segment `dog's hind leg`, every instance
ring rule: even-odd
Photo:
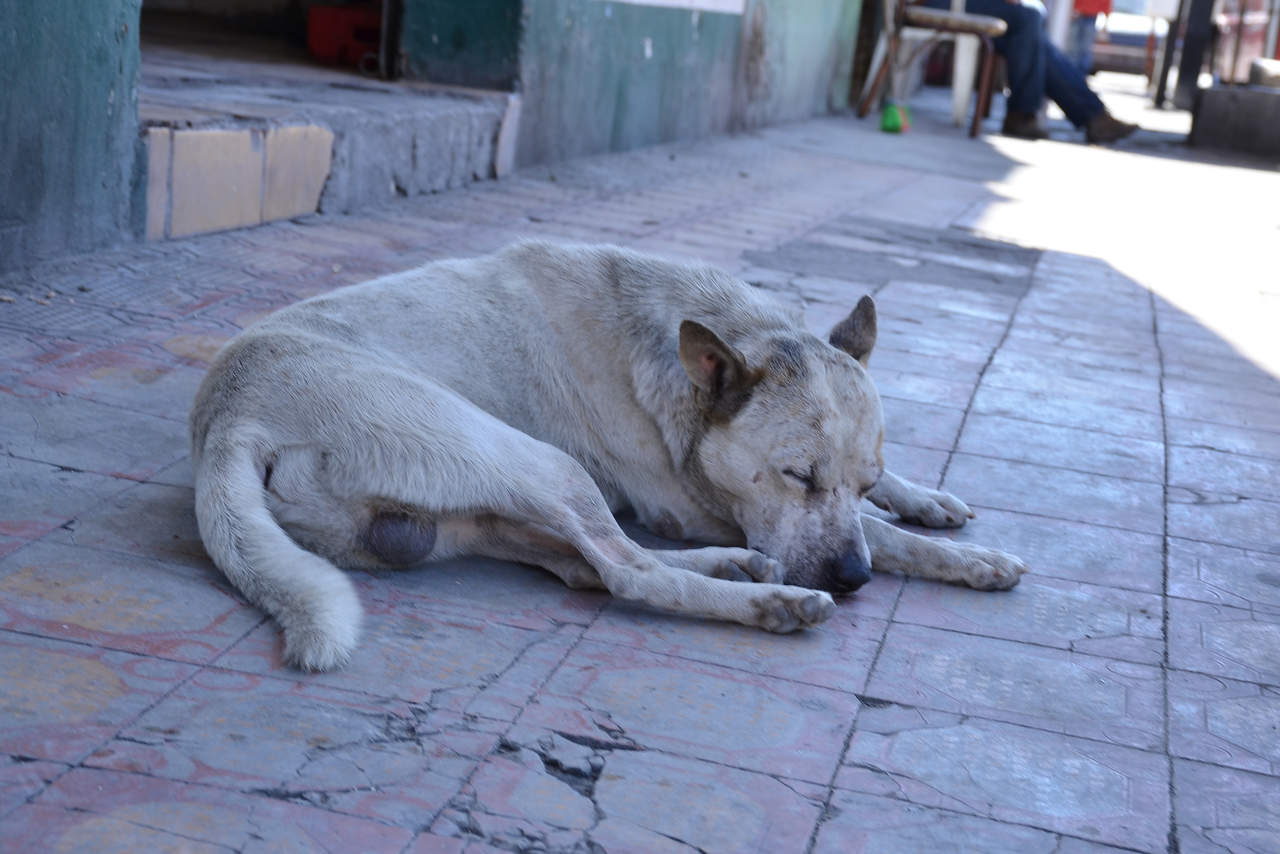
[[[941,538],[920,536],[900,529],[887,522],[864,514],[862,518],[863,533],[870,549],[873,569],[931,579],[961,583],[982,590],[1007,589],[1016,585],[1027,568],[1021,560],[1008,553],[969,544],[955,543]]]
[[[488,512],[475,517],[452,520],[442,526],[449,543],[449,554],[472,554],[536,566],[549,571],[572,589],[604,590],[605,585],[595,570],[570,543],[546,529],[528,523],[514,521]]]
[[[961,528],[974,514],[964,502],[949,493],[924,487],[901,478],[886,470],[866,496],[875,506],[898,516],[905,521],[931,528]]]
[[[375,502],[414,509],[414,514],[434,520],[490,514],[545,529],[570,544],[598,575],[604,587],[615,596],[682,613],[717,618],[784,632],[824,621],[834,612],[834,603],[827,593],[777,584],[742,584],[698,574],[663,562],[628,537],[618,525],[596,483],[573,457],[516,429],[448,390],[379,375],[375,395],[371,384],[344,387],[344,406],[360,418],[346,428],[346,440],[328,451],[324,471],[327,491],[340,500]],[[440,525],[430,558],[466,552],[465,543],[449,547],[446,527]]]

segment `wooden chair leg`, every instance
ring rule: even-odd
[[[874,103],[878,100],[886,81],[892,60],[892,51],[886,47],[875,73],[860,102],[856,114],[859,119],[866,116]]]
[[[989,106],[994,68],[994,46],[992,40],[986,36],[982,36],[982,61],[978,97],[969,133],[970,138],[976,137],[983,119]]]
[[[1005,85],[1005,68],[1006,64],[1001,56],[996,55],[993,62],[992,83],[989,92],[983,115],[984,120],[990,117],[991,109],[991,101],[997,89],[1003,92]]]

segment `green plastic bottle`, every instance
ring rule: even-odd
[[[906,105],[900,105],[891,101],[887,101],[882,109],[880,127],[883,132],[892,133],[902,133],[910,130],[910,118],[909,111]]]

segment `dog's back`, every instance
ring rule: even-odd
[[[483,258],[439,262],[313,298],[272,314],[237,337],[220,356],[202,386],[191,418],[197,456],[203,436],[216,419],[249,419],[272,424],[273,432],[298,430],[298,412],[279,413],[299,402],[290,393],[317,372],[343,373],[365,365],[365,377],[389,370],[428,380],[450,390],[512,427],[564,450],[584,463],[607,491],[621,469],[651,469],[655,453],[678,459],[685,452],[659,427],[691,392],[686,375],[676,355],[679,323],[690,318],[722,331],[729,344],[746,348],[772,331],[784,334],[796,328],[798,319],[768,296],[715,269],[666,262],[613,247],[562,246],[528,241]]]

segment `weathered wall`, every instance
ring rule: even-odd
[[[730,128],[741,15],[593,0],[526,0],[524,32],[521,43],[521,87],[523,103],[517,161],[521,165],[555,161],[582,154],[623,149],[681,138],[697,137]]]
[[[852,60],[862,0],[749,0],[743,17],[742,44],[734,125],[742,129],[783,121],[796,120],[848,106]]]
[[[12,269],[46,256],[109,244],[129,234],[140,234],[142,175],[137,125],[138,29],[140,0],[0,0],[0,165],[0,269]]]
[[[436,82],[519,90],[523,101],[516,160],[518,165],[552,162],[580,155],[627,148],[798,119],[847,106],[851,63],[862,0],[639,0],[474,0],[468,3],[406,0],[401,59],[407,76]]]
[[[685,5],[743,9],[741,14],[692,9],[676,6],[602,2],[598,0],[526,0],[520,51],[520,83],[523,105],[517,163],[524,165],[803,118],[847,106],[850,71],[861,0],[753,0]]]

